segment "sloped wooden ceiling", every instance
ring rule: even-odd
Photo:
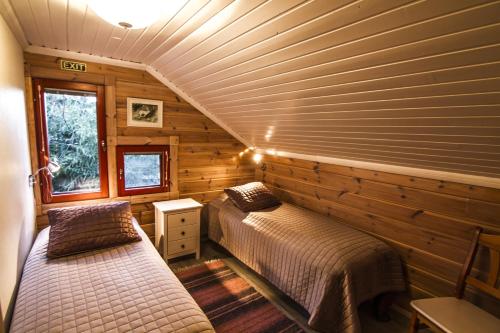
[[[127,31],[104,22],[87,7],[85,1],[69,0],[10,0],[10,4],[30,45],[78,52],[143,63],[151,66],[223,123],[241,136],[246,143],[264,149],[398,165],[495,177],[500,177],[500,2],[479,0],[379,1],[326,0],[306,1],[299,0],[251,1],[212,0],[172,1],[171,12],[147,29]]]

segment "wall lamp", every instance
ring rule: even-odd
[[[254,153],[253,158],[254,162],[258,164],[259,163],[261,162],[263,156],[259,153]]]
[[[252,152],[253,154],[252,158],[255,163],[259,164],[261,161],[263,157],[260,153],[257,153],[255,152],[256,148],[254,147],[249,147],[242,151],[238,154],[241,159],[246,153]]]
[[[57,162],[49,160],[48,165],[37,170],[34,174],[30,175],[29,176],[29,186],[32,187],[36,184],[36,177],[38,176],[41,171],[45,170],[51,177],[61,169],[61,167]]]

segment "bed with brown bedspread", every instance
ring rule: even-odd
[[[308,324],[313,328],[323,332],[343,332],[348,333],[361,331],[357,310],[359,304],[384,292],[405,290],[405,286],[400,259],[396,252],[383,242],[369,235],[342,224],[332,219],[302,208],[285,203],[280,206],[247,213],[241,211],[228,199],[218,198],[209,205],[209,238],[223,246],[237,258],[265,278],[307,310],[310,315]]]
[[[143,240],[138,242],[49,260],[46,255],[49,235],[49,228],[42,230],[36,240],[25,265],[11,325],[10,333],[49,332],[213,332],[213,328],[205,315],[160,256],[142,229],[134,221],[134,225]]]

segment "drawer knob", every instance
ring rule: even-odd
[[[185,247],[184,243],[183,245],[182,243],[181,248],[184,249]]]
[[[184,236],[185,234],[184,230],[183,232],[182,230],[181,235]]]
[[[183,218],[182,217],[181,222],[185,222],[185,218]]]

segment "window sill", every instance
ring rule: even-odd
[[[164,192],[149,194],[143,194],[124,196],[109,198],[96,199],[76,201],[59,202],[59,203],[42,204],[37,207],[37,215],[45,215],[49,209],[56,208],[66,207],[80,205],[87,205],[110,202],[117,201],[127,201],[131,204],[135,204],[148,203],[154,201],[159,201],[177,199],[179,198],[179,191],[173,191],[171,192]],[[41,225],[38,227],[41,229]]]

